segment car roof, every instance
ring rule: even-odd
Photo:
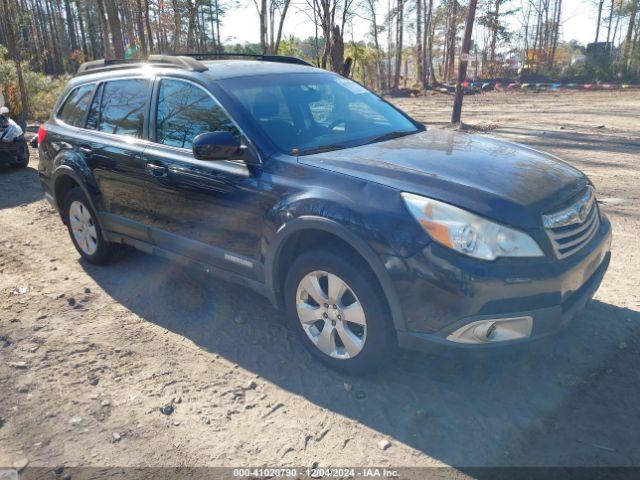
[[[237,77],[276,74],[309,73],[315,72],[320,73],[325,71],[315,67],[297,64],[254,60],[211,60],[201,62],[210,69],[206,72],[202,72],[216,79],[232,78]]]
[[[331,73],[322,69],[311,66],[270,61],[250,60],[219,59],[221,60],[209,60],[200,62],[208,69],[202,72],[196,71],[191,71],[176,67],[165,65],[156,65],[145,63],[124,65],[120,68],[114,68],[102,71],[98,70],[94,72],[75,77],[69,82],[70,86],[126,76],[137,76],[149,72],[149,68],[158,73],[178,73],[182,76],[196,78],[203,75],[211,79],[218,80],[231,78],[266,75],[275,75],[299,73]]]

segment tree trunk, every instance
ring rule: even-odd
[[[395,66],[393,88],[394,90],[398,90],[402,65],[403,31],[404,27],[403,15],[404,5],[404,0],[398,0],[397,4],[396,21],[396,47]]]
[[[140,39],[141,47],[144,58],[147,58],[148,53],[144,22],[143,14],[143,10],[141,0],[136,0],[137,6],[136,13],[137,27],[138,31],[138,35]]]
[[[144,17],[146,32],[146,37],[148,45],[148,52],[153,53],[154,46],[153,42],[153,38],[150,21],[150,9],[149,0],[144,0]]]
[[[100,30],[100,23],[96,16],[89,14],[89,8],[91,8],[91,4],[85,4],[84,17],[85,17],[88,39],[90,47],[90,59],[94,59],[104,57],[103,44],[102,42],[103,36]]]
[[[496,53],[497,39],[499,27],[499,19],[501,0],[495,0],[495,8],[491,16],[491,37],[489,57],[489,73],[492,77],[496,75]]]
[[[333,28],[332,34],[330,51],[331,67],[332,71],[341,75],[345,75],[344,48],[344,44],[342,34],[339,26],[335,25]]]
[[[136,44],[134,29],[134,17],[130,9],[129,0],[120,0],[121,14],[122,30],[125,34],[126,41],[124,45],[128,48],[134,48]]]
[[[268,49],[267,40],[267,0],[256,0],[255,4],[259,17],[259,30],[260,48],[262,54],[266,54]]]
[[[416,0],[416,47],[415,51],[416,63],[416,67],[417,83],[422,86],[424,82],[423,46],[422,40],[422,24],[423,20],[422,5],[423,7],[422,0]]]
[[[468,10],[463,41],[461,49],[461,56],[454,103],[452,115],[452,124],[460,123],[463,102],[464,92],[462,84],[466,79],[466,76],[468,61],[462,58],[463,54],[468,56],[469,53],[476,8],[477,0],[470,0]]]
[[[454,77],[455,67],[455,44],[457,29],[457,23],[456,19],[457,13],[457,0],[452,0],[451,5],[451,11],[449,31],[448,52],[448,69],[446,73],[447,79],[451,79]]]
[[[49,34],[49,46],[52,53],[53,66],[54,74],[62,73],[63,69],[61,62],[61,56],[58,49],[59,41],[53,21],[53,11],[51,5],[49,1],[45,1],[44,4],[45,7]]]
[[[112,58],[113,56],[109,39],[109,30],[107,21],[105,17],[105,8],[103,0],[97,0],[98,7],[100,16],[100,22],[101,26],[103,43],[104,55],[105,58]]]
[[[197,7],[192,0],[187,0],[188,16],[188,22],[187,43],[187,47],[190,52],[195,50],[196,24],[196,13]]]
[[[433,67],[433,38],[434,34],[433,17],[433,0],[429,0],[427,18],[424,26],[424,30],[426,37],[425,50],[426,48],[426,57],[428,60],[425,67],[428,68],[428,75],[425,76],[426,81],[425,88],[436,83],[435,73]]]
[[[71,6],[69,0],[64,0],[66,22],[67,24],[69,38],[70,40],[71,50],[74,51],[78,49],[77,39],[75,30],[74,19],[72,12]]]
[[[82,43],[82,47],[83,55],[85,59],[89,56],[89,51],[85,31],[83,9],[80,2],[76,1],[76,7],[78,20],[78,24],[80,31],[80,35]]]
[[[611,38],[612,28],[612,22],[614,14],[615,6],[615,0],[611,0],[611,4],[610,9],[608,21],[607,32],[607,36],[606,40],[607,44],[607,49]]]
[[[179,51],[180,46],[181,26],[181,22],[180,13],[177,0],[173,0],[172,4],[174,15],[174,21],[173,44],[173,52],[176,53]]]
[[[282,32],[285,20],[287,13],[291,0],[285,0],[283,8],[279,21],[278,29],[275,44],[273,47],[273,53],[277,55],[279,50],[279,46],[281,41],[282,36]]]
[[[375,12],[375,5],[374,0],[367,0],[369,8],[372,18],[372,27],[375,51],[376,53],[376,69],[377,77],[376,82],[376,87],[379,92],[385,89],[384,82],[384,73],[382,68],[381,59],[381,51],[379,43],[379,36],[376,13]]]
[[[556,6],[553,39],[552,47],[550,56],[548,64],[549,68],[553,66],[555,60],[555,56],[557,48],[559,36],[560,23],[561,23],[562,0],[557,0]]]
[[[602,13],[604,4],[604,0],[599,0],[597,21],[596,30],[594,43],[598,43],[601,24]]]
[[[393,17],[391,7],[391,0],[387,0],[387,11],[389,12],[387,18],[387,56],[386,75],[387,77],[386,81],[387,89],[391,90],[392,80],[391,56],[392,54],[392,19]]]
[[[622,62],[624,68],[628,69],[630,64],[631,58],[632,46],[633,34],[635,26],[636,16],[638,11],[638,7],[640,3],[640,0],[632,0],[631,6],[630,17],[625,41]]]
[[[109,24],[109,28],[111,32],[114,49],[115,58],[120,59],[124,59],[125,55],[121,24],[116,5],[115,6],[114,0],[104,0],[105,7]]]

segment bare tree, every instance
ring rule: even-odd
[[[343,42],[344,29],[347,19],[351,17],[353,13],[354,4],[353,0],[306,0],[308,6],[310,11],[305,12],[309,18],[313,20],[316,28],[316,41],[318,44],[318,33],[322,32],[322,37],[324,41],[324,46],[318,62],[322,68],[330,68],[335,71],[342,74],[345,69],[344,63],[335,63],[331,61],[331,56],[332,43],[335,41]],[[338,31],[333,28],[338,25]],[[340,18],[340,25],[337,24]]]
[[[263,54],[277,54],[280,45],[285,19],[290,6],[291,0],[254,0],[254,4],[260,20],[260,30],[259,34],[261,50]]]

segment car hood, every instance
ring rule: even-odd
[[[298,157],[301,163],[376,182],[399,190],[427,196],[465,208],[491,219],[526,229],[540,228],[542,214],[553,210],[586,186],[589,181],[584,174],[555,157],[518,144],[499,140],[490,137],[429,128],[423,132],[386,141],[345,149]]]

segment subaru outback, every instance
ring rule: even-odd
[[[479,349],[516,344],[548,335],[567,323],[590,299],[601,282],[610,260],[611,224],[597,205],[594,186],[584,174],[555,157],[526,147],[486,137],[426,127],[354,81],[314,67],[292,57],[260,56],[238,59],[203,56],[152,56],[145,62],[94,61],[82,65],[61,96],[49,120],[39,130],[39,175],[46,197],[59,212],[82,259],[99,265],[108,261],[116,245],[123,244],[204,270],[264,295],[285,313],[308,351],[330,367],[356,374],[382,365],[396,346],[426,351],[448,347]]]

